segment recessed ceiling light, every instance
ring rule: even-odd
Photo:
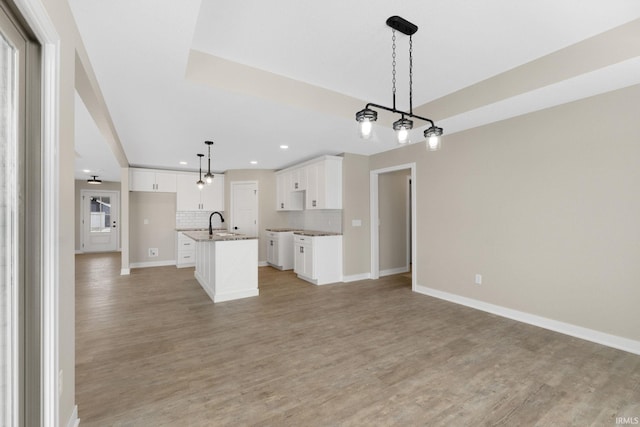
[[[89,173],[92,172],[88,169],[83,169],[82,172],[85,173]]]
[[[258,164],[258,162],[254,160],[249,162],[254,165]]]
[[[287,149],[290,147],[287,145],[280,145],[280,148],[283,149]]]
[[[186,165],[189,163],[185,161],[180,161],[179,164],[182,165]]]

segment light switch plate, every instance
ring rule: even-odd
[[[352,226],[354,227],[358,227],[362,226],[362,221],[359,219],[353,219],[352,222]]]

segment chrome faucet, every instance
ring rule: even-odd
[[[225,221],[221,213],[217,211],[215,211],[210,215],[209,220],[209,235],[213,235],[212,222],[212,217],[216,214],[218,214],[220,217],[222,223],[226,222]]]

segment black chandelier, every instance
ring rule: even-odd
[[[208,172],[206,173],[204,177],[207,184],[211,184],[213,182],[214,176],[211,172],[211,146],[215,143],[212,141],[205,141],[205,143],[208,147]]]
[[[199,157],[200,166],[199,169],[199,179],[196,183],[198,188],[201,190],[204,188],[205,184],[205,183],[202,179],[202,157],[204,157],[204,154],[200,154],[200,153],[196,155]]]
[[[416,33],[418,29],[416,25],[398,16],[393,16],[387,19],[386,24],[392,28],[392,83],[393,107],[388,107],[372,103],[366,104],[365,108],[356,113],[356,119],[360,125],[360,134],[362,138],[367,139],[371,136],[373,123],[377,120],[378,113],[370,107],[381,109],[400,114],[401,118],[393,123],[393,128],[396,132],[398,143],[403,144],[408,142],[408,131],[413,128],[413,121],[406,117],[422,120],[429,123],[431,126],[424,131],[424,135],[427,140],[427,145],[428,149],[434,151],[440,148],[440,137],[443,132],[442,128],[435,126],[434,122],[430,119],[413,114],[412,105],[412,35]],[[396,30],[404,34],[409,36],[409,112],[400,111],[396,107],[396,36],[395,34]]]

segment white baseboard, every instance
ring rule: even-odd
[[[78,255],[76,254],[81,254],[85,253],[81,250],[75,250],[75,254]]]
[[[175,266],[177,261],[173,260],[166,260],[164,261],[158,261],[144,262],[130,263],[130,268],[145,268],[149,267],[168,266]]]
[[[343,276],[343,282],[347,283],[357,281],[370,279],[371,277],[370,273],[362,273],[360,274],[359,274]]]
[[[75,405],[71,415],[66,425],[68,427],[76,427],[79,425],[80,421],[78,417],[78,409],[77,405]]]
[[[258,263],[258,267],[265,267],[270,265],[266,262],[268,261],[259,261]]]
[[[640,355],[640,341],[633,340],[574,325],[567,323],[550,319],[524,312],[507,308],[434,289],[426,287],[417,284],[414,289],[415,292],[441,299],[473,308],[500,316],[585,340],[631,353]]]
[[[408,266],[402,266],[404,267],[399,267],[390,269],[380,270],[379,275],[379,277],[382,277],[390,275],[405,273],[410,271]]]
[[[121,270],[121,275],[130,275],[130,268],[124,268],[122,269]]]

